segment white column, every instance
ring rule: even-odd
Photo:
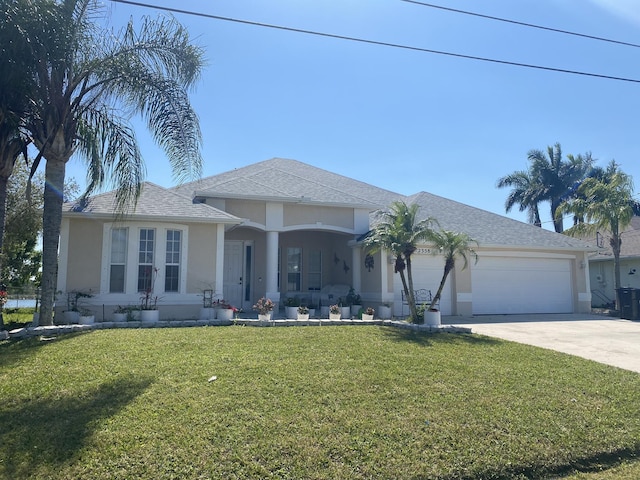
[[[278,302],[280,298],[277,281],[278,269],[278,255],[279,233],[276,231],[268,231],[266,234],[266,296],[275,302]]]
[[[359,246],[352,246],[352,287],[357,293],[361,293],[361,287],[362,257],[362,248]]]
[[[216,237],[216,250],[215,254],[216,256],[214,298],[223,298],[224,274],[224,260],[225,238],[225,224],[217,224]]]

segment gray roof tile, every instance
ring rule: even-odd
[[[128,215],[137,218],[162,218],[166,220],[184,220],[217,223],[240,223],[240,219],[236,217],[206,204],[194,203],[191,199],[171,190],[159,186],[146,181],[142,186],[141,194],[134,212]],[[115,190],[90,197],[84,205],[77,202],[65,203],[63,207],[63,215],[81,215],[114,216],[115,197]]]

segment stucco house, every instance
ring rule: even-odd
[[[599,232],[592,238],[585,239],[587,242],[597,245],[599,250],[589,255],[590,271],[590,280],[592,291],[592,306],[597,307],[612,307],[615,301],[614,280],[614,265],[613,254],[610,244],[610,231]],[[640,217],[635,216],[628,227],[621,234],[622,241],[620,259],[621,287],[640,288]]]
[[[293,160],[274,158],[169,189],[145,182],[136,211],[121,219],[113,216],[114,192],[97,195],[84,204],[65,204],[61,236],[58,279],[58,291],[91,290],[93,296],[85,302],[91,304],[99,317],[108,317],[117,305],[139,304],[141,290],[149,283],[149,272],[155,272],[154,293],[158,296],[161,318],[198,318],[204,290],[213,290],[214,295],[248,311],[259,297],[266,296],[281,304],[286,297],[297,296],[315,302],[338,301],[324,294],[339,286],[354,287],[366,306],[392,302],[395,315],[403,315],[400,279],[393,271],[393,259],[383,252],[368,257],[357,239],[370,230],[373,213],[397,200],[420,204],[421,215],[436,217],[444,229],[466,232],[479,242],[479,261],[463,271],[459,264],[449,278],[440,306],[443,315],[589,312],[591,302],[588,255],[594,250],[588,243],[424,192],[406,196]],[[432,254],[428,244],[420,247],[413,260],[415,288],[437,290],[444,264],[441,256]],[[65,308],[62,301],[56,310]]]

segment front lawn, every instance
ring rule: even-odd
[[[383,327],[317,327],[255,328],[235,326],[173,329],[118,329],[71,335],[48,341],[35,339],[0,343],[0,476],[7,479],[222,478],[404,479],[409,478],[471,479],[556,478],[577,472],[621,468],[634,461],[640,449],[640,375],[555,352],[479,336],[443,334],[427,335]]]

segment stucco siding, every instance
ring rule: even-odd
[[[354,227],[354,213],[353,209],[345,208],[335,208],[316,206],[298,205],[284,204],[284,226],[306,225],[319,223],[323,225],[340,227],[352,230]]]
[[[225,211],[237,217],[251,220],[253,222],[263,225],[266,223],[266,214],[265,203],[263,202],[227,199],[225,203]]]
[[[187,266],[187,293],[199,293],[206,289],[215,289],[216,253],[216,225],[190,225],[189,230],[189,238]]]
[[[102,240],[103,222],[92,220],[74,220],[70,222],[69,233],[68,256],[66,286],[66,291],[80,290],[98,292],[100,288],[100,260],[102,253]]]

